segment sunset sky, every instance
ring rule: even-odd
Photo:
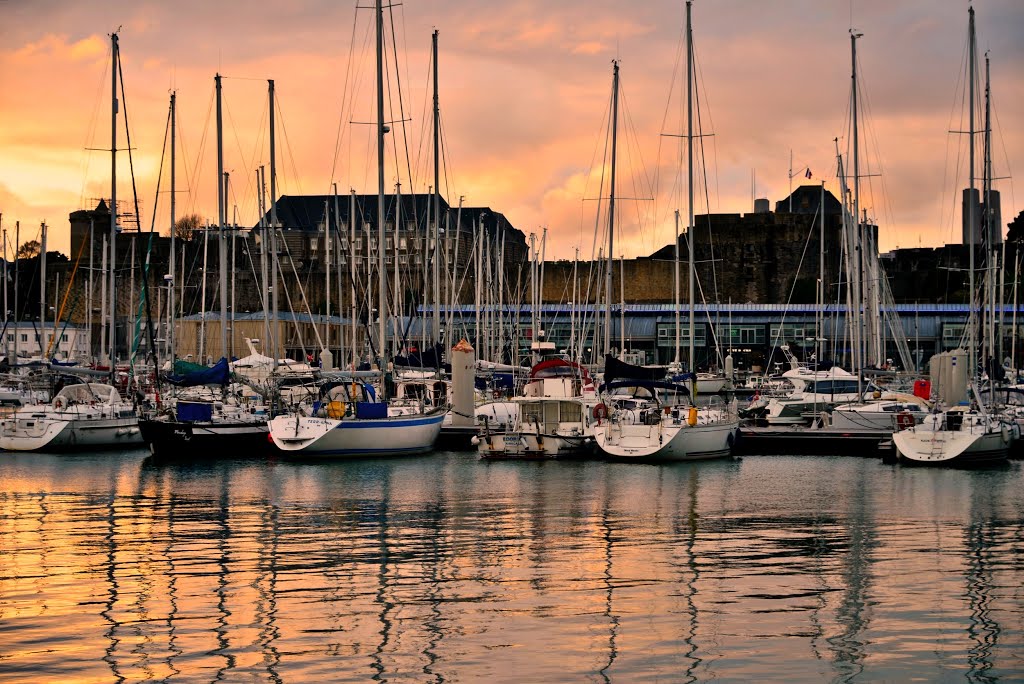
[[[41,220],[51,225],[50,248],[68,252],[68,213],[110,194],[110,154],[86,148],[110,148],[110,33],[119,27],[132,151],[144,230],[151,224],[170,90],[178,91],[178,212],[216,218],[214,73],[224,74],[225,168],[232,173],[232,203],[243,226],[258,220],[254,169],[268,163],[266,79],[274,78],[278,97],[279,183],[281,194],[324,194],[337,182],[339,191],[377,192],[373,140],[373,70],[372,13],[350,1],[310,0],[275,2],[0,0],[0,211],[10,239],[19,220],[22,242],[35,238]],[[424,192],[433,181],[430,163],[430,38],[435,27],[440,33],[440,92],[449,202],[500,210],[524,233],[549,231],[547,258],[572,258],[575,246],[589,259],[595,240],[595,217],[611,87],[612,59],[620,59],[623,94],[619,142],[620,250],[626,257],[645,255],[673,241],[672,210],[687,211],[680,188],[679,139],[686,123],[681,117],[683,1],[611,2],[607,0],[409,0],[393,9],[400,76],[389,80],[393,94],[401,84],[406,132],[388,140],[402,147],[402,190]],[[967,186],[962,129],[968,3],[960,0],[696,0],[693,11],[703,129],[708,203],[698,201],[696,211],[743,213],[751,209],[752,175],[758,196],[777,201],[788,195],[791,149],[797,184],[823,181],[836,193],[836,146],[849,153],[850,27],[865,35],[858,42],[863,117],[862,206],[880,223],[881,249],[959,242],[958,188]],[[1005,225],[1024,208],[1024,191],[1014,194],[1012,174],[1024,161],[1024,4],[1020,0],[977,0],[978,54],[992,56],[993,158]],[[131,197],[127,153],[119,156],[118,198]],[[168,195],[162,193],[155,213],[157,229],[168,230]],[[398,180],[393,156],[386,173],[389,185]],[[393,119],[403,118],[393,95]],[[127,147],[121,118],[119,147]]]

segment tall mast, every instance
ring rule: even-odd
[[[387,311],[385,257],[386,236],[384,214],[385,210],[384,187],[385,178],[384,157],[384,136],[386,129],[384,121],[383,64],[383,19],[382,0],[375,1],[376,20],[376,64],[377,106],[377,150],[378,172],[378,247],[378,354],[380,359],[379,366],[382,371],[387,369],[384,364]]]
[[[116,250],[117,216],[116,184],[117,124],[118,103],[117,94],[117,82],[119,51],[118,35],[114,32],[111,36],[112,46],[112,97],[111,120],[111,182],[110,229],[109,300],[110,304],[109,317],[109,352],[111,385],[115,377],[116,353]]]
[[[1001,360],[1002,326],[996,327],[996,287],[995,276],[997,268],[1001,272],[992,223],[993,213],[991,209],[991,187],[992,179],[990,99],[990,62],[987,52],[985,58],[985,112],[983,146],[983,183],[982,194],[984,198],[984,236],[989,248],[989,254],[987,267],[989,292],[989,332],[988,339],[989,351],[988,356],[997,361]],[[1000,297],[1000,315],[1002,307],[1002,297]]]
[[[968,290],[969,304],[969,344],[968,357],[970,377],[973,379],[977,372],[975,314],[974,300],[975,292],[974,276],[975,262],[976,220],[974,215],[975,197],[975,89],[976,54],[975,24],[973,7],[969,7],[969,70],[967,79],[969,84],[969,195],[968,204],[969,248],[969,286]]]
[[[692,0],[687,0],[686,7],[687,76],[687,140],[688,162],[688,225],[687,230],[689,279],[688,288],[688,335],[689,339],[688,350],[688,371],[692,373],[696,370],[694,342],[695,280],[694,247],[694,223],[693,156],[693,114],[692,109],[693,83],[693,55],[691,13],[692,7]]]
[[[853,161],[853,183],[854,187],[853,206],[853,231],[855,235],[855,268],[857,279],[855,290],[856,303],[855,312],[860,312],[865,300],[865,294],[867,287],[864,282],[865,274],[864,261],[865,263],[864,234],[859,213],[859,180],[858,93],[856,47],[856,40],[864,34],[851,31],[851,76],[852,88],[851,92]],[[854,328],[856,342],[854,346],[854,364],[858,380],[858,395],[862,395],[861,378],[861,369],[864,364],[864,318],[858,315],[858,321]]]
[[[612,138],[608,235],[608,252],[606,256],[606,281],[605,285],[606,301],[604,340],[604,347],[605,353],[610,353],[612,312],[612,283],[614,244],[614,219],[616,175],[617,131],[619,76],[619,66],[618,61],[614,59],[613,64]]]
[[[674,276],[673,303],[675,311],[675,355],[674,360],[677,365],[679,363],[680,343],[681,329],[680,331],[681,315],[679,297],[680,280],[679,243],[679,231],[680,213],[677,209],[674,214],[675,222],[674,265]]]
[[[266,197],[265,168],[262,164],[257,171],[258,196],[260,208],[259,214],[260,218],[260,258],[261,280],[261,298],[263,318],[261,350],[266,351],[270,342],[269,311],[270,306],[269,299],[269,279],[268,260],[269,250],[268,221],[266,217]]]
[[[225,235],[226,227],[226,180],[224,176],[223,155],[222,93],[221,75],[217,73],[215,77],[216,91],[216,112],[218,205],[218,231],[219,283],[221,337],[221,354],[228,358],[227,327],[227,313],[226,278],[228,266]]]
[[[433,249],[433,316],[434,324],[432,345],[440,340],[440,262],[439,258],[440,182],[439,144],[440,140],[439,115],[438,68],[438,31],[434,30],[432,37],[433,65],[433,137],[434,189],[435,193],[434,202]]]
[[[357,369],[359,357],[357,343],[358,328],[357,323],[356,284],[356,256],[355,249],[357,236],[356,229],[356,195],[354,189],[350,189],[349,224],[350,239],[349,248],[350,284],[350,313],[351,335],[351,354],[352,370]]]
[[[47,349],[46,336],[46,310],[47,306],[46,293],[46,261],[47,239],[47,227],[44,220],[40,226],[41,236],[39,269],[40,271],[40,359],[45,354]]]
[[[271,336],[273,340],[272,352],[273,360],[273,369],[277,369],[279,356],[279,342],[280,328],[278,324],[278,305],[279,301],[277,232],[276,179],[275,96],[274,79],[268,79],[269,114],[270,180],[271,193],[270,198],[270,217],[271,276],[270,281],[272,306],[271,307]]]
[[[170,138],[171,142],[170,157],[170,243],[169,276],[168,310],[171,322],[167,333],[169,354],[172,364],[175,357],[175,292],[176,238],[175,234],[176,210],[175,192],[176,184],[176,156],[175,152],[176,128],[176,92],[172,91],[170,98],[170,121],[171,127]]]

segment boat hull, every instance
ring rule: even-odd
[[[0,434],[0,449],[11,451],[67,451],[130,448],[143,445],[137,418],[119,417],[115,418],[89,418],[61,420],[56,418],[14,419],[5,422]]]
[[[230,458],[241,458],[271,454],[275,449],[269,438],[269,429],[266,422],[192,422],[157,419],[139,420],[139,427],[143,438],[154,455]]]
[[[490,432],[479,436],[478,451],[481,458],[494,460],[505,459],[538,459],[555,458],[588,453],[593,438],[582,435],[539,434],[535,432],[510,432]]]
[[[654,425],[634,424],[610,424],[595,432],[595,445],[604,456],[614,459],[656,461],[688,461],[718,458],[730,455],[738,432],[738,423],[729,421],[720,423],[689,425],[683,421],[677,424],[662,422]]]
[[[1000,428],[950,430],[938,429],[927,429],[924,425],[917,428],[894,433],[893,442],[901,462],[919,465],[977,465],[1005,461],[1008,457],[1011,444],[1014,436],[1007,425]]]
[[[334,458],[399,456],[421,454],[432,450],[440,432],[445,412],[441,410],[426,414],[395,416],[371,419],[336,419],[290,415],[278,416],[269,422],[269,431],[273,442],[282,452],[301,457],[330,457]]]

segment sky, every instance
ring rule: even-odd
[[[349,0],[232,1],[0,0],[0,214],[12,244],[15,221],[21,222],[21,242],[36,238],[41,220],[49,226],[49,248],[68,252],[68,214],[110,194],[110,113],[110,32],[119,31],[131,154],[143,228],[167,231],[169,219],[169,161],[157,194],[171,90],[177,92],[177,213],[216,218],[216,136],[213,112],[214,74],[223,74],[224,166],[231,173],[230,212],[242,226],[258,221],[256,168],[269,163],[266,79],[275,79],[280,194],[377,191],[374,141],[372,12]],[[424,193],[432,183],[430,33],[439,31],[439,90],[445,163],[443,191],[451,205],[490,206],[526,234],[547,232],[546,258],[587,258],[606,240],[603,209],[610,169],[606,155],[613,59],[621,65],[615,251],[629,258],[649,254],[674,240],[674,210],[686,217],[683,65],[683,1],[613,2],[609,0],[407,0],[391,9],[397,68],[389,68],[389,153],[385,182]],[[781,201],[799,183],[821,183],[837,194],[837,147],[850,167],[851,28],[864,35],[857,41],[861,120],[861,205],[880,226],[880,249],[939,245],[960,240],[959,192],[967,184],[965,134],[964,95],[968,2],[956,0],[696,0],[692,8],[700,127],[695,214],[750,212],[753,195]],[[1024,187],[1014,194],[1014,171],[1024,160],[1024,1],[976,0],[978,54],[991,56],[994,188],[1001,191],[1003,225],[1024,209]],[[132,197],[127,152],[118,160],[118,198]],[[118,148],[128,148],[121,117]]]

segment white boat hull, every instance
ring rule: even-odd
[[[685,422],[664,421],[654,425],[619,423],[611,423],[594,431],[595,443],[600,452],[609,458],[657,461],[685,461],[711,459],[730,455],[738,430],[738,422],[729,421],[691,426]]]
[[[586,452],[592,439],[583,435],[539,434],[535,432],[510,432],[491,432],[479,436],[478,451],[481,458],[497,459],[506,458],[553,458]]]
[[[270,437],[278,448],[293,455],[334,458],[414,455],[429,452],[436,442],[445,414],[444,410],[425,414],[393,416],[382,418],[364,419],[352,418],[336,419],[291,415],[278,416],[269,422]]]
[[[901,459],[907,462],[926,465],[964,465],[1005,460],[1008,456],[1010,445],[1016,436],[1010,425],[1001,424],[984,416],[970,416],[965,419],[965,424],[959,429],[943,429],[943,414],[932,414],[924,423],[913,428],[894,433],[893,442]]]
[[[54,418],[14,419],[5,422],[0,434],[0,449],[11,451],[61,451],[102,449],[141,446],[143,442],[136,417],[126,418],[79,419],[63,420]]]

